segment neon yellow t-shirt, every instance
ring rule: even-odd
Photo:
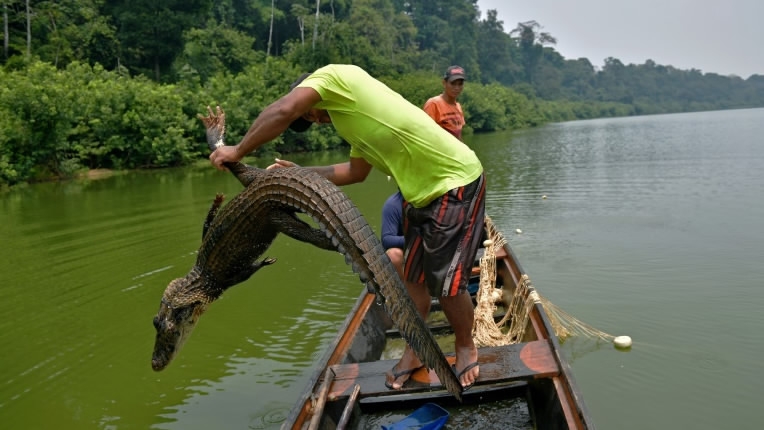
[[[454,188],[466,185],[478,178],[483,170],[480,161],[470,148],[441,127],[422,110],[355,65],[329,65],[316,70],[298,86],[312,88],[318,92],[323,100],[314,106],[327,111],[338,134],[351,145],[350,157],[361,157],[376,168],[395,179],[405,199],[416,207],[422,207]]]

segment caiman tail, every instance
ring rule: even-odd
[[[367,286],[373,288],[384,304],[386,310],[404,338],[425,366],[434,369],[444,387],[457,398],[461,400],[462,387],[431,332],[420,315],[378,238],[358,209],[342,190],[325,178],[312,170],[303,168],[283,168],[268,170],[259,169],[239,163],[225,163],[227,167],[246,188],[247,199],[303,212],[312,218],[340,252],[345,256],[345,261]],[[224,111],[218,106],[216,115],[208,107],[209,117],[200,116],[207,127],[207,140],[211,150],[223,144],[225,125]]]
[[[406,340],[412,347],[423,364],[435,370],[446,389],[459,398],[462,388],[434,337],[419,314],[404,285],[385,253],[381,243],[360,212],[341,190],[313,171],[300,168],[282,168],[272,170],[267,179],[259,180],[256,188],[249,187],[251,197],[257,201],[277,201],[282,205],[301,209],[317,223],[344,256],[346,261],[359,276],[362,282],[369,284],[383,297],[386,309]]]

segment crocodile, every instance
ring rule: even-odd
[[[225,166],[246,187],[223,207],[223,195],[217,194],[203,225],[202,241],[195,263],[186,276],[172,280],[164,291],[157,314],[153,320],[156,336],[151,366],[156,372],[166,368],[176,356],[209,305],[221,296],[225,290],[248,279],[258,270],[275,262],[271,257],[258,260],[280,233],[323,249],[339,251],[371,293],[375,294],[405,339],[426,367],[434,370],[443,385],[453,395],[461,401],[462,386],[407,292],[402,281],[370,226],[357,208],[339,187],[311,169],[296,167],[267,170],[228,161]],[[219,106],[214,113],[208,106],[209,116],[198,115],[205,125],[208,147],[212,150],[224,144],[225,114]],[[298,212],[309,216],[319,227],[315,228],[298,218]]]

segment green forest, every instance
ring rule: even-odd
[[[757,107],[764,107],[764,75],[745,78],[675,68],[648,60],[643,64],[625,64],[611,56],[598,66],[585,58],[567,59],[555,50],[556,38],[535,21],[507,23],[498,20],[495,10],[480,11],[476,0],[59,0],[53,1],[1,0],[3,15],[3,51],[0,57],[0,186],[71,177],[93,169],[114,170],[182,166],[207,157],[203,128],[196,115],[219,103],[227,113],[228,144],[236,144],[262,109],[287,91],[291,82],[302,73],[330,63],[358,64],[416,105],[441,92],[441,73],[453,63],[465,67],[468,77],[461,99],[467,123],[466,134],[533,127],[550,122],[605,117]],[[345,145],[330,127],[314,127],[304,134],[286,133],[259,151],[282,153],[336,149]]]

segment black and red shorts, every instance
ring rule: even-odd
[[[406,202],[403,206],[405,247],[404,279],[409,282],[422,283],[426,284],[432,297],[453,296],[466,291],[475,257],[483,235],[485,212],[485,179],[483,173],[479,178],[465,186],[453,189],[422,208],[416,208]]]

